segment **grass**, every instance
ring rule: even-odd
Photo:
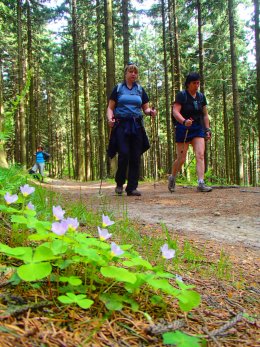
[[[105,315],[100,306],[88,312],[76,307],[61,307],[57,302],[38,310],[29,309],[17,315],[10,315],[5,319],[1,318],[3,323],[0,329],[0,339],[5,347],[12,346],[62,346],[62,340],[68,346],[162,346],[161,334],[147,334],[147,329],[154,325],[158,328],[182,318],[189,325],[181,330],[192,336],[205,335],[209,346],[257,346],[256,324],[257,316],[257,293],[247,288],[256,288],[257,284],[252,281],[254,273],[247,273],[248,269],[233,263],[225,250],[221,249],[211,254],[206,244],[194,242],[169,231],[165,225],[141,225],[128,218],[126,200],[122,199],[113,209],[106,197],[100,197],[98,206],[82,200],[68,201],[60,195],[38,186],[32,199],[40,219],[45,219],[52,214],[52,206],[61,205],[70,217],[77,217],[80,222],[80,228],[96,236],[98,224],[102,214],[109,215],[112,219],[121,212],[121,216],[110,229],[119,244],[130,244],[146,259],[159,267],[166,267],[170,273],[181,275],[186,283],[195,285],[195,289],[200,291],[203,298],[201,306],[187,314],[180,312],[177,306],[170,298],[163,300],[159,294],[154,296],[152,305],[147,299],[148,289],[140,291],[139,297],[140,309],[134,313],[127,309]],[[6,283],[1,294],[2,303],[0,316],[8,312],[12,306],[17,306],[17,302],[9,300],[10,295],[16,300],[27,302],[27,298],[33,298],[37,301],[49,300],[48,283],[23,283],[16,286],[5,281],[6,271],[12,271],[12,261],[2,257],[0,261],[2,268],[2,275],[0,283]],[[9,172],[0,172],[0,183],[2,191],[6,186],[13,192],[19,190],[19,186],[25,183],[28,178],[24,173],[12,167]],[[0,221],[1,241],[16,246],[23,244],[25,233],[20,227],[10,233],[9,226]],[[176,251],[176,257],[167,263],[159,255],[160,248],[165,242]],[[212,332],[226,324],[230,325],[230,333],[213,335],[214,339],[201,328],[205,327]],[[243,309],[244,315],[236,331],[230,320]],[[57,289],[52,287],[53,295]],[[85,270],[77,268],[78,272]]]

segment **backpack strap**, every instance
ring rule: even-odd
[[[184,104],[188,103],[187,102],[187,95],[186,90],[182,90],[181,92],[184,100]]]
[[[198,100],[201,104],[203,100],[203,93],[199,92],[197,92]]]
[[[136,83],[137,85],[137,89],[140,94],[142,94],[142,88],[140,84]],[[117,93],[119,93],[121,86],[122,88],[123,83],[118,83],[117,86]]]
[[[197,97],[199,102],[202,103],[204,95],[202,94],[204,93],[198,92],[196,93],[196,97]],[[183,100],[185,104],[187,101],[187,94],[186,90],[182,90],[181,92],[183,96],[184,100]]]
[[[117,86],[117,93],[119,93],[119,91],[123,83],[118,83]]]

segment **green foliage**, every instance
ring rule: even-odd
[[[23,170],[17,166],[13,165],[8,168],[8,169],[0,167],[0,190],[6,189],[4,190],[7,191],[17,191],[19,187],[25,183],[27,179],[25,174]]]
[[[205,340],[200,338],[201,337],[191,336],[186,334],[179,331],[174,331],[176,332],[168,332],[163,334],[163,344],[168,345],[173,345],[177,347],[201,347],[206,346],[206,342]]]
[[[148,288],[147,294],[153,304],[155,303],[154,294],[169,295],[178,300],[180,309],[186,312],[191,310],[200,304],[200,295],[180,280],[176,280],[176,288],[171,281],[175,276],[164,270],[163,266],[154,266],[148,261],[144,259],[134,250],[132,245],[124,244],[119,247],[114,243],[109,244],[107,241],[111,236],[104,227],[112,229],[114,222],[108,217],[103,215],[102,227],[98,229],[100,234],[100,239],[94,237],[85,231],[77,232],[78,223],[77,219],[60,217],[65,213],[60,206],[53,207],[53,216],[50,216],[50,220],[39,220],[36,210],[27,204],[31,195],[35,194],[32,187],[28,186],[24,192],[25,187],[16,195],[2,193],[6,202],[0,205],[0,210],[5,219],[9,221],[14,229],[10,233],[22,233],[22,246],[11,247],[0,242],[0,253],[7,264],[11,259],[15,259],[19,262],[15,264],[16,273],[22,281],[33,283],[48,278],[58,283],[60,293],[67,294],[58,296],[58,300],[63,304],[76,305],[88,310],[94,303],[102,302],[108,310],[119,310],[128,304],[134,310],[138,310],[138,304],[137,297],[141,290]],[[56,223],[54,217],[62,220]],[[13,203],[14,207],[9,206]]]

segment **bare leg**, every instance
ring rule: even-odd
[[[189,143],[176,143],[176,145],[177,159],[174,161],[172,169],[172,175],[175,177],[181,169],[183,165],[185,162],[188,149],[189,145]]]
[[[204,180],[205,166],[204,156],[205,150],[205,142],[204,138],[199,137],[195,137],[191,142],[195,154],[196,160],[196,169],[199,182],[200,180]]]

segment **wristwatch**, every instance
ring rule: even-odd
[[[186,120],[186,119],[181,123],[185,126]]]

